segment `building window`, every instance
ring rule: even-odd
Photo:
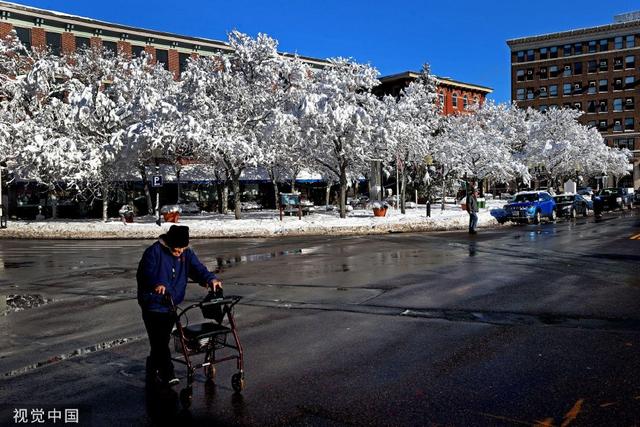
[[[548,71],[547,67],[541,67],[539,71],[540,79],[547,79],[548,77]]]
[[[452,104],[453,108],[457,108],[458,106],[458,97],[457,93],[453,93],[452,96]],[[522,90],[523,91],[523,95],[522,99],[524,99],[524,89],[518,89],[518,92]]]
[[[608,111],[607,104],[607,100],[600,100],[599,102],[599,106],[598,108],[600,113],[606,112]]]
[[[623,58],[621,57],[615,57],[613,63],[613,67],[614,71],[621,70],[623,69]]]
[[[544,112],[548,111],[548,106],[543,104],[539,106],[539,111],[544,113]]]
[[[479,106],[480,101],[478,96],[477,95],[473,97],[473,101],[474,105]]]
[[[621,149],[626,148],[633,151],[634,149],[634,138],[626,138],[624,139],[615,139],[613,142],[614,147]]]
[[[558,86],[556,85],[550,85],[549,88],[549,96],[552,97],[556,97],[558,94]]]
[[[553,65],[549,67],[549,72],[550,78],[557,78],[559,73],[558,66]]]
[[[551,46],[549,50],[550,54],[550,58],[557,58],[558,56],[558,47],[556,46]]]
[[[516,80],[519,82],[521,82],[525,80],[525,70],[524,70],[521,69],[516,71]]]
[[[597,92],[596,87],[596,81],[589,81],[588,84],[587,94],[594,94]]]
[[[622,132],[623,128],[622,127],[622,121],[619,119],[614,119],[613,124],[613,131],[616,132]]]
[[[634,105],[634,98],[632,97],[629,97],[625,98],[625,107],[624,107],[626,111],[634,110],[635,106]]]
[[[533,80],[533,69],[530,68],[526,70],[526,80]]]
[[[583,53],[582,48],[582,43],[575,43],[574,46],[574,54],[577,55],[581,54]]]
[[[595,60],[589,60],[588,63],[587,72],[590,73],[595,73],[597,70],[597,61]]]
[[[546,98],[548,96],[547,87],[545,86],[541,86],[539,90],[539,94],[540,98]]]
[[[571,65],[567,64],[565,65],[564,66],[563,73],[563,77],[568,77],[572,75],[572,72]]]
[[[445,104],[445,94],[443,93],[439,93],[439,99],[440,107],[443,108],[444,108]]]
[[[61,33],[46,32],[46,44],[50,51],[53,55],[60,56],[61,52]]]
[[[595,113],[596,111],[596,102],[594,101],[588,101],[587,106],[587,112],[590,113]]]
[[[582,62],[575,62],[574,65],[574,74],[577,75],[582,74]]]
[[[608,39],[603,39],[599,41],[600,50],[601,52],[609,50],[608,49]]]
[[[540,59],[547,59],[548,53],[548,49],[545,47],[539,49],[539,55]]]
[[[602,79],[598,81],[598,91],[601,92],[607,92],[608,90],[608,80],[606,79]]]
[[[142,57],[143,52],[145,52],[145,50],[144,46],[133,45],[131,46],[132,50],[132,57],[137,58]]]
[[[634,76],[626,76],[625,79],[624,84],[625,90],[631,90],[633,89],[635,85],[635,81]]]
[[[569,44],[567,44],[563,46],[563,56],[566,57],[571,55],[572,46]]]
[[[628,117],[624,119],[624,130],[627,131],[633,131],[634,129],[634,118],[630,117]]]
[[[613,100],[613,111],[616,112],[622,112],[623,110],[623,102],[622,98],[617,98]]]
[[[31,32],[30,28],[14,27],[15,32],[16,30],[16,35],[19,40],[24,47],[28,50],[32,49],[31,48]]]
[[[180,74],[181,74],[185,71],[187,66],[188,60],[190,58],[190,54],[186,53],[179,53],[179,70]]]
[[[75,38],[76,50],[86,50],[91,48],[90,39],[86,37],[80,37],[76,36]]]
[[[587,123],[587,127],[591,128],[595,128],[597,126],[597,122],[595,121],[588,121]]]
[[[571,83],[566,83],[564,84],[563,85],[563,95],[571,95],[572,91],[572,87]]]
[[[635,47],[635,36],[633,35],[629,35],[627,36],[626,37],[626,47],[629,48]]]
[[[524,51],[518,51],[517,53],[516,51],[517,61],[518,62],[524,62],[525,56],[525,55]]]
[[[618,36],[614,38],[614,48],[617,49],[622,49],[623,47],[623,38],[622,36]]]
[[[168,70],[169,69],[168,58],[168,50],[160,49],[156,49],[156,61],[159,63],[163,64],[164,68]]]
[[[634,55],[630,55],[625,57],[625,68],[630,69],[636,68],[635,67],[635,57]]]
[[[607,120],[599,120],[598,123],[598,129],[602,131],[603,131],[607,130],[608,126],[607,125]]]
[[[596,52],[596,48],[597,44],[595,40],[593,41],[589,41],[588,44],[588,53],[594,53]]]
[[[615,78],[614,81],[613,86],[613,90],[615,91],[619,90],[623,90],[623,79],[621,78]]]
[[[599,62],[599,70],[600,72],[604,72],[608,71],[608,60],[606,59],[601,59]]]
[[[114,55],[118,54],[117,53],[117,43],[112,41],[106,41],[102,41],[103,50],[106,52],[112,53]]]
[[[527,99],[530,100],[535,99],[534,92],[533,88],[527,88]]]
[[[582,94],[582,82],[575,82],[573,86],[573,94],[576,95]]]
[[[534,51],[533,49],[528,49],[526,53],[526,59],[527,61],[531,61],[535,60]]]

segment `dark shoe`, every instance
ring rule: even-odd
[[[477,234],[477,231],[473,230],[470,230],[469,233],[470,234],[474,235]]]
[[[179,384],[180,381],[179,378],[175,377],[171,377],[167,382],[167,385],[172,386]]]

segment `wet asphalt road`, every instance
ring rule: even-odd
[[[49,304],[0,317],[0,419],[0,425],[12,425],[14,408],[80,408],[80,425],[405,425],[486,426],[535,425],[628,426],[640,424],[640,240],[630,239],[640,233],[640,218],[638,211],[609,214],[597,222],[593,217],[550,224],[482,229],[476,237],[459,232],[351,237],[326,237],[192,241],[196,254],[211,268],[218,268],[225,283],[225,293],[244,296],[235,313],[246,354],[246,390],[235,395],[229,383],[236,366],[232,363],[219,365],[216,385],[206,384],[200,371],[196,379],[192,409],[180,411],[176,391],[145,389],[143,372],[147,343],[135,298],[135,267],[148,241],[0,241],[0,294],[39,294],[54,301]],[[198,301],[204,291],[192,285],[187,300]]]

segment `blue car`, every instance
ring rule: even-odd
[[[522,222],[539,224],[544,216],[554,222],[557,219],[556,204],[552,196],[547,191],[530,191],[517,193],[504,208],[508,219],[515,222]]]

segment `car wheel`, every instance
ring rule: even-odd
[[[634,203],[632,202],[628,205],[628,209],[631,210],[634,208]]]
[[[576,209],[574,208],[572,208],[570,212],[570,215],[571,219],[576,219],[577,215]]]
[[[589,209],[586,207],[584,207],[583,216],[586,217],[589,215]]]
[[[534,224],[540,224],[541,220],[541,216],[540,211],[536,211],[535,215],[533,219]]]
[[[553,223],[554,222],[557,220],[557,213],[555,209],[554,208],[551,212],[550,219]]]

